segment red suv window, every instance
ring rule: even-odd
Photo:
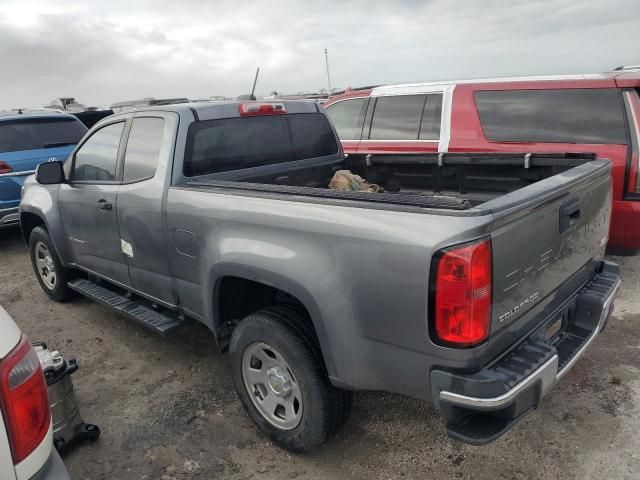
[[[626,144],[626,133],[622,102],[619,91],[615,89],[555,89],[544,90],[479,91],[475,93],[475,100],[485,137],[490,141],[501,142],[577,143],[590,144]]]
[[[333,124],[340,139],[343,140],[359,140],[361,136],[365,113],[368,103],[369,97],[364,98],[357,98],[345,100],[335,103],[326,107],[327,113]]]
[[[417,95],[380,96],[376,101],[370,130],[369,139],[376,140],[439,140],[442,99],[442,94]]]

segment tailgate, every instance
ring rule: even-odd
[[[600,160],[586,163],[486,203],[482,206],[491,209],[494,214],[494,224],[491,235],[493,251],[493,289],[492,333],[502,330],[542,302],[561,285],[583,268],[589,268],[590,260],[603,256],[607,241],[611,206],[611,162]]]

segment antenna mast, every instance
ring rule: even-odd
[[[255,100],[255,96],[254,95],[258,77],[259,73],[259,68],[258,66],[255,76],[251,93],[251,99],[254,100]]]
[[[325,54],[326,70],[328,85],[328,93],[331,94],[332,87],[331,86],[330,71],[329,66],[328,55],[328,51],[325,47],[324,52]]]

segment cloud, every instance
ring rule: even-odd
[[[54,97],[74,96],[85,104],[106,105],[116,101],[144,97],[188,96],[192,98],[246,93],[250,88],[256,66],[262,68],[257,90],[265,94],[273,90],[288,92],[316,90],[326,86],[323,48],[329,48],[333,86],[340,87],[422,80],[528,74],[576,73],[605,70],[620,64],[640,63],[637,46],[640,39],[640,4],[635,0],[618,0],[614,2],[577,2],[573,0],[483,1],[404,0],[393,3],[380,0],[318,1],[268,1],[144,0],[135,2],[94,0],[75,5],[60,1],[4,0],[0,7],[0,47],[1,71],[0,107],[45,105]]]

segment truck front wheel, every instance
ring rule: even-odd
[[[306,321],[302,314],[288,307],[271,307],[248,316],[239,323],[233,331],[229,349],[233,381],[237,392],[246,411],[259,428],[276,443],[282,447],[295,452],[309,451],[323,443],[345,420],[351,405],[351,392],[337,389],[331,385],[319,357],[319,351],[312,343],[314,339],[305,338],[305,330],[293,327]]]
[[[59,302],[67,301],[73,297],[73,291],[68,288],[67,283],[73,276],[73,271],[63,267],[53,245],[46,229],[39,225],[32,230],[29,239],[29,247],[31,262],[38,281],[45,293],[52,299]]]

